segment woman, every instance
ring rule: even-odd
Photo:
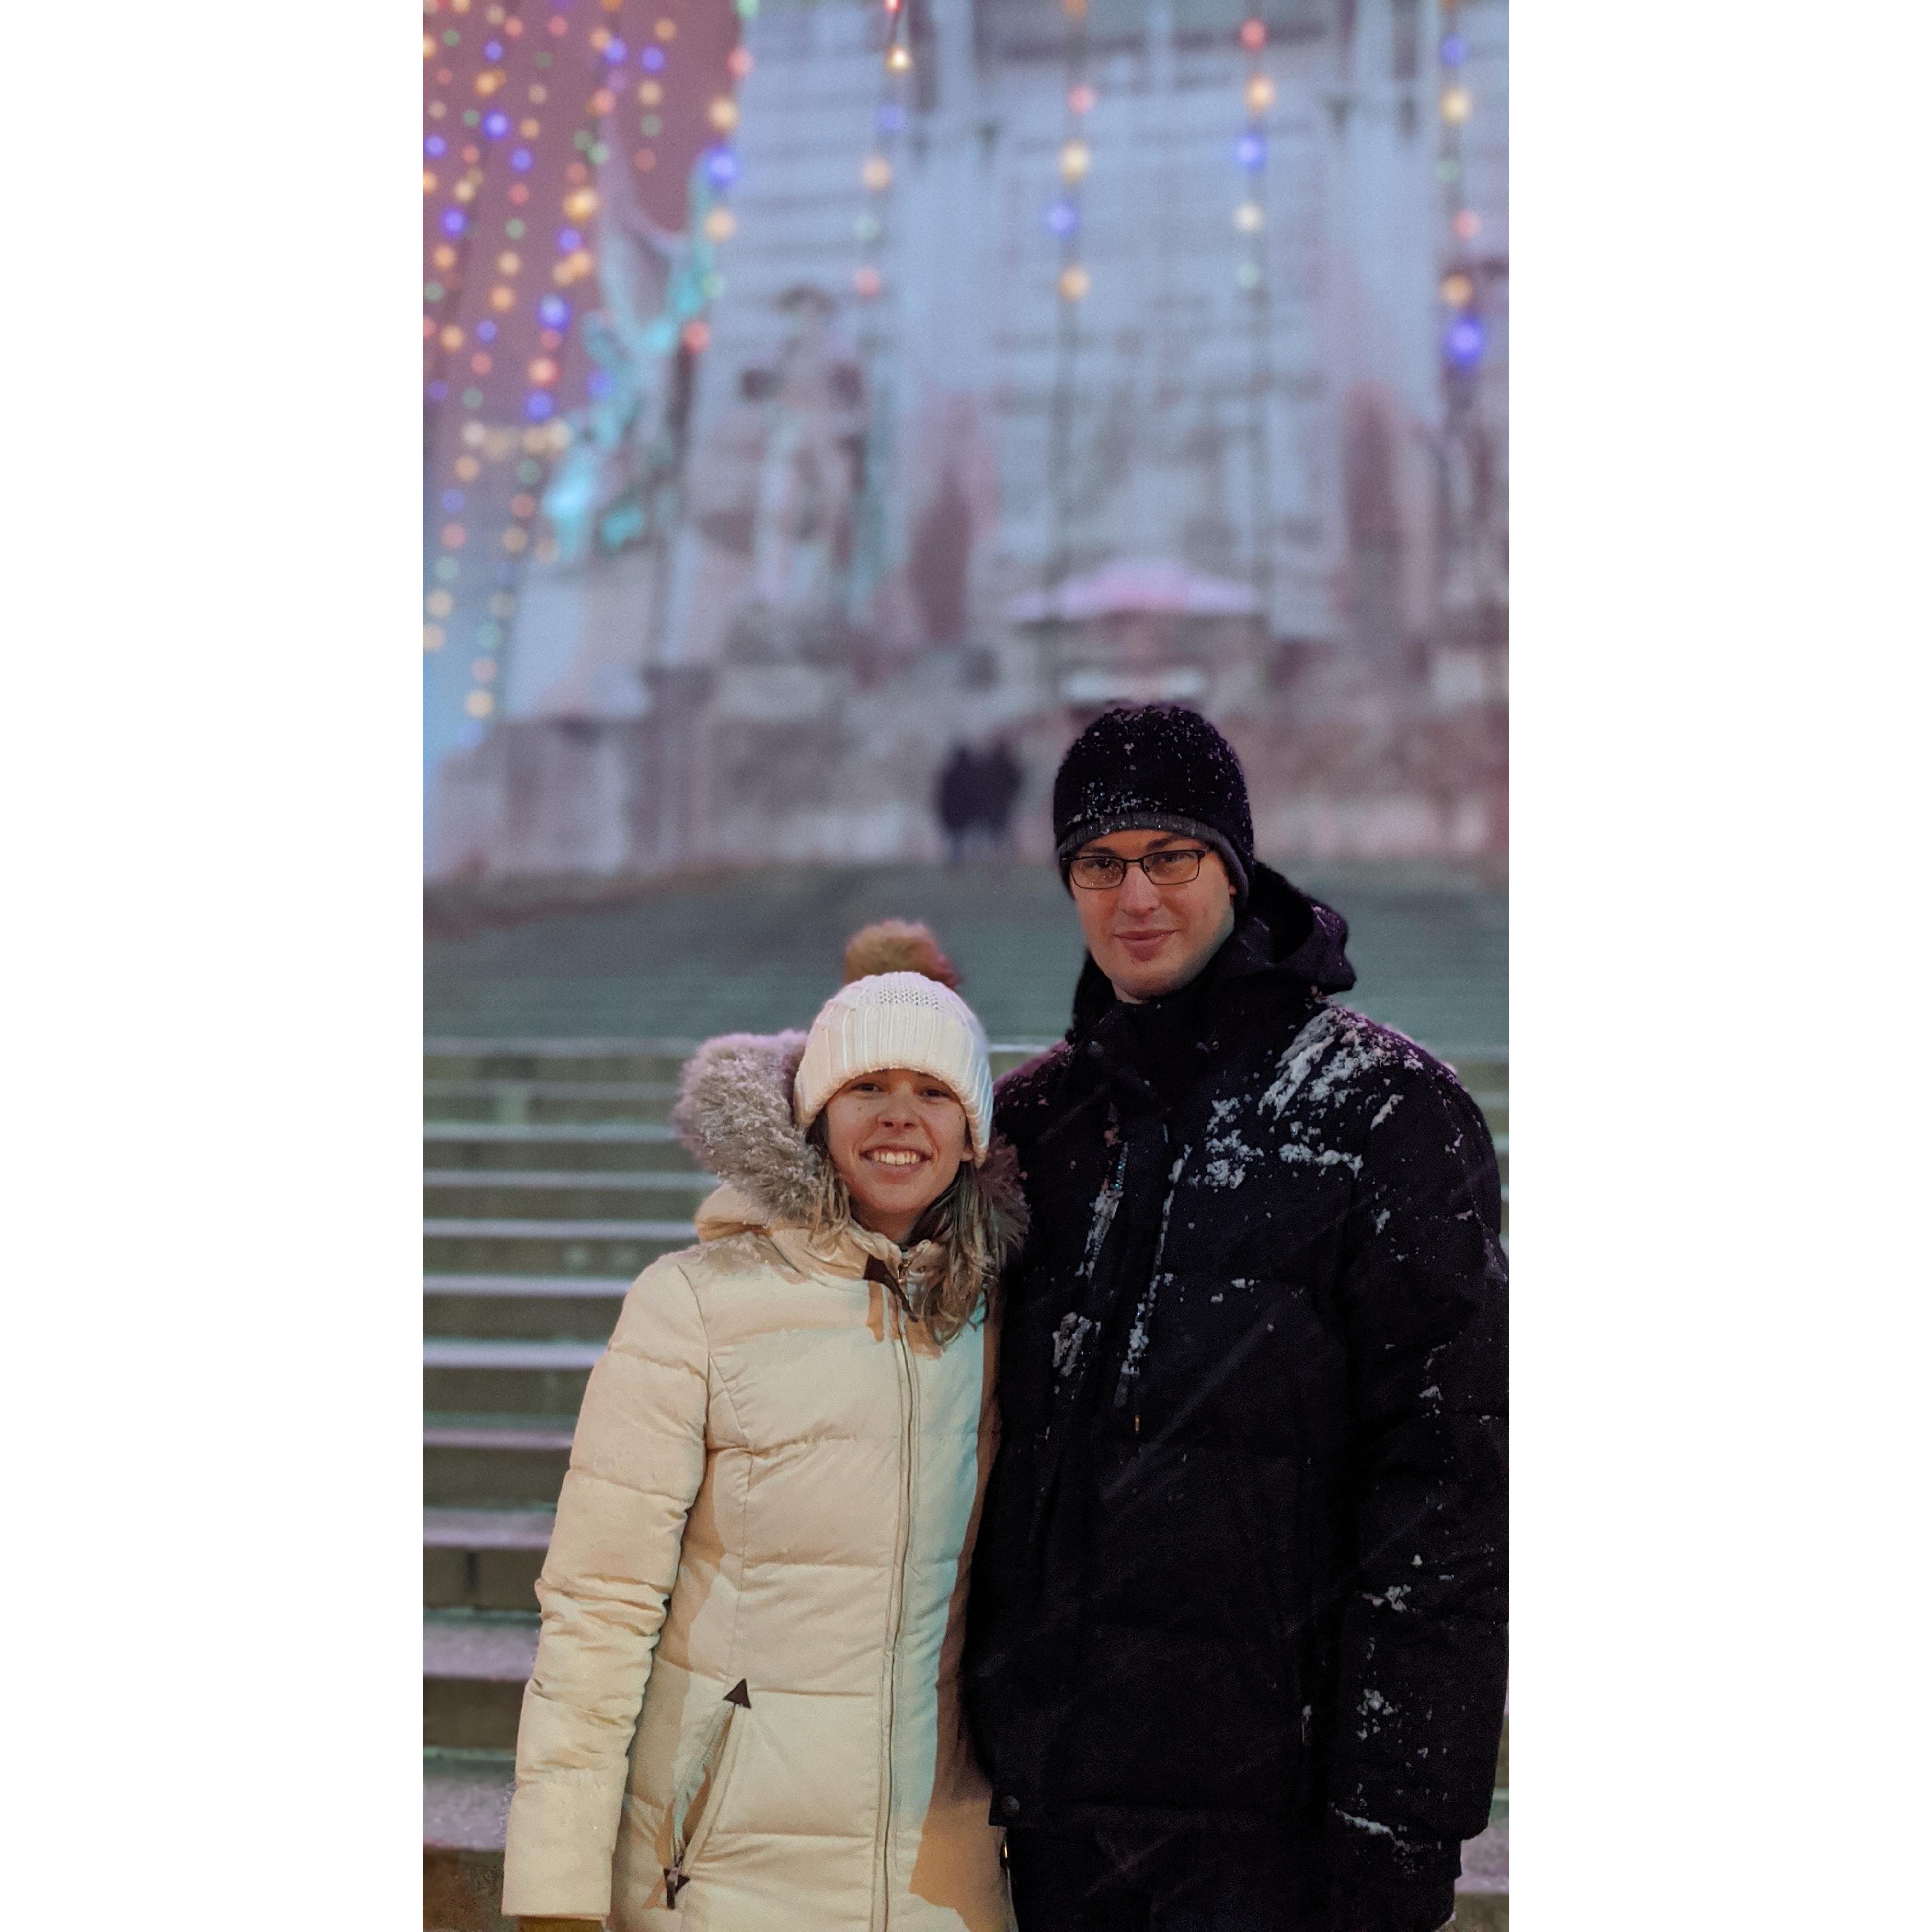
[[[502,1906],[528,1928],[608,1922],[618,1932],[771,1932],[773,1928],[1004,1932],[1010,1914],[987,1788],[965,1741],[956,1687],[968,1561],[994,1442],[989,1286],[1020,1234],[1023,1212],[1010,1150],[993,1143],[988,1051],[978,1022],[956,993],[916,974],[891,971],[849,983],[825,1004],[808,1036],[725,1036],[693,1057],[672,1119],[682,1140],[724,1183],[700,1210],[698,1246],[657,1261],[636,1282],[586,1391],[538,1592],[543,1631],[522,1712]]]

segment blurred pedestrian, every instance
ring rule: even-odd
[[[956,743],[934,784],[934,809],[946,850],[947,862],[956,866],[964,862],[968,836],[981,814],[979,763],[969,746],[962,742]]]
[[[1486,1826],[1502,1725],[1505,1668],[1504,1292],[1497,1165],[1484,1118],[1450,1070],[1408,1040],[1330,1000],[1354,984],[1342,919],[1256,860],[1246,782],[1232,748],[1196,712],[1154,705],[1104,713],[1067,752],[1052,794],[1058,860],[1088,947],[1066,1040],[1000,1082],[996,1116],[1023,1169],[1032,1231],[1006,1278],[1000,1362],[1001,1442],[974,1568],[968,1706],[1007,1843],[1020,1932],[1432,1932],[1451,1918],[1461,1844]]]
[[[1004,856],[1011,850],[1010,824],[1015,803],[1023,784],[1023,772],[1005,739],[997,739],[982,761],[981,778],[983,817],[989,845],[995,854]]]
[[[808,1034],[728,1035],[701,1047],[687,1066],[673,1124],[722,1184],[699,1210],[697,1245],[653,1262],[631,1288],[609,1348],[590,1374],[540,1582],[542,1634],[524,1702],[505,1859],[503,1911],[532,1928],[639,1932],[686,1923],[714,1932],[888,1923],[910,1932],[1006,1932],[1010,1921],[1000,1838],[961,1722],[958,1676],[970,1540],[991,1458],[995,1335],[988,1292],[1024,1225],[1011,1152],[994,1138],[987,1046],[976,1016],[948,987],[898,971],[854,980],[826,1002]]]

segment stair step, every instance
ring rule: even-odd
[[[425,1504],[442,1510],[521,1511],[554,1509],[568,1466],[576,1420],[573,1415],[496,1414],[433,1414],[426,1417],[423,1434],[423,1493]]]
[[[506,1417],[500,1418],[470,1418],[426,1420],[422,1435],[425,1448],[522,1452],[568,1452],[574,1438],[574,1424],[569,1418],[536,1419],[526,1424],[520,1418]]]
[[[472,1750],[426,1750],[424,1760],[424,1839],[426,1849],[500,1852],[514,1779],[514,1751]]]
[[[498,1076],[483,1078],[425,1078],[422,1085],[425,1096],[443,1100],[476,1100],[494,1101],[506,1098],[545,1102],[584,1101],[650,1103],[674,1100],[679,1090],[676,1082],[628,1080],[578,1081],[527,1080]]]
[[[1465,1842],[1462,1851],[1462,1872],[1456,1885],[1457,1932],[1507,1932],[1509,1865],[1509,1828],[1507,1817],[1494,1820],[1481,1835]]]
[[[633,1276],[611,1277],[496,1274],[425,1276],[424,1321],[425,1334],[442,1339],[568,1339],[602,1343],[608,1340]]]
[[[668,1170],[520,1169],[484,1168],[426,1169],[422,1178],[425,1187],[523,1190],[570,1190],[593,1192],[626,1191],[708,1191],[718,1184],[715,1177],[701,1172]]]
[[[560,1222],[535,1222],[529,1234],[499,1239],[497,1221],[486,1219],[476,1224],[477,1232],[460,1238],[440,1237],[428,1228],[423,1259],[425,1274],[487,1273],[504,1278],[526,1271],[532,1279],[580,1274],[588,1282],[618,1276],[630,1282],[655,1258],[690,1246],[694,1235],[689,1224],[673,1224],[674,1232],[653,1238],[589,1239]],[[466,1408],[475,1405],[461,1402],[441,1406]]]
[[[523,1708],[524,1688],[536,1662],[538,1620],[534,1611],[448,1610],[423,1612],[423,1743],[434,1748],[475,1750],[515,1750],[518,1723]]]
[[[605,1296],[621,1300],[635,1277],[518,1275],[496,1274],[424,1274],[423,1286],[425,1296],[482,1296],[577,1298]]]
[[[429,1036],[422,1042],[424,1060],[477,1064],[515,1061],[530,1063],[532,1067],[553,1068],[559,1063],[617,1062],[634,1066],[639,1063],[658,1063],[647,1071],[640,1069],[638,1077],[648,1078],[661,1066],[668,1066],[673,1077],[698,1042],[682,1039],[634,1039],[606,1037],[478,1036]],[[451,1069],[450,1077],[463,1077]]]
[[[652,1220],[556,1220],[439,1217],[424,1220],[424,1236],[447,1238],[485,1238],[491,1240],[626,1240],[676,1246],[688,1245],[695,1239],[694,1226],[689,1221]]]
[[[541,1552],[547,1550],[554,1526],[554,1510],[427,1508],[424,1512],[424,1547],[469,1550],[500,1550]]]
[[[590,1370],[604,1352],[605,1343],[574,1339],[424,1337],[424,1366],[440,1369],[526,1370],[539,1371]]]
[[[534,1613],[425,1612],[423,1626],[423,1670],[427,1678],[523,1684],[532,1673],[536,1652],[540,1622]]]
[[[426,1410],[446,1414],[488,1414],[551,1417],[579,1412],[591,1367],[605,1350],[608,1333],[592,1338],[425,1336],[424,1341],[424,1405]]]
[[[551,1509],[429,1507],[424,1510],[424,1604],[430,1607],[535,1610],[534,1588],[555,1520]]]
[[[559,1144],[679,1145],[669,1124],[655,1121],[521,1122],[424,1120],[421,1138],[433,1143],[515,1142]]]

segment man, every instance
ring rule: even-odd
[[[1327,1000],[1354,984],[1342,919],[1256,860],[1244,779],[1232,748],[1198,714],[1158,705],[1104,714],[1072,746],[1054,788],[1055,844],[1088,951],[1066,1040],[1000,1083],[997,1125],[1018,1152],[1034,1229],[1005,1286],[1000,1391],[1004,1434],[974,1563],[967,1696],[1008,1850],[1021,1932],[1429,1932],[1451,1918],[1461,1843],[1486,1825],[1505,1690],[1504,1287],[1497,1166],[1481,1115],[1449,1070],[1400,1035]]]

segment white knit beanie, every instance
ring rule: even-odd
[[[926,1073],[944,1082],[962,1104],[967,1117],[971,1158],[976,1166],[986,1158],[992,1132],[992,1094],[988,1046],[982,1027],[969,1006],[952,990],[916,972],[897,971],[869,976],[848,983],[824,1004],[810,1030],[794,1083],[794,1102],[800,1127],[808,1130],[827,1102],[847,1082],[864,1074],[898,1068]]]

